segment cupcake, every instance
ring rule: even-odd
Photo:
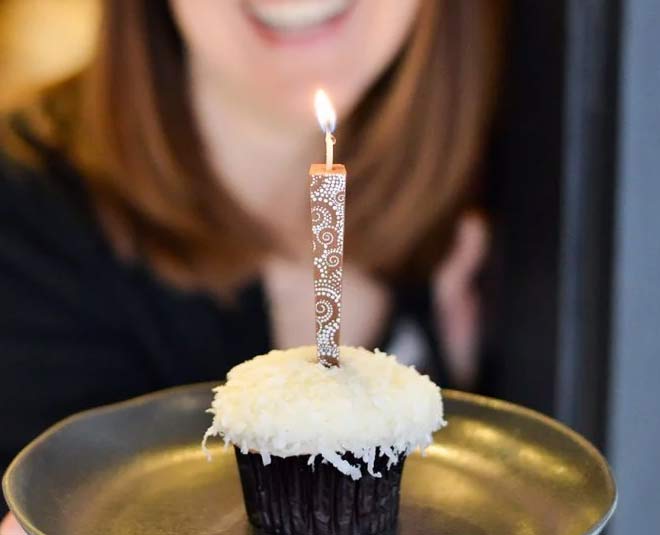
[[[263,533],[291,535],[366,535],[386,533],[396,527],[402,470],[406,456],[416,449],[425,449],[432,441],[432,433],[445,425],[440,390],[427,376],[397,362],[395,357],[361,348],[340,347],[341,367],[326,368],[319,363],[314,345],[282,351],[276,350],[242,363],[231,370],[224,385],[217,387],[211,409],[214,419],[203,440],[204,450],[208,438],[217,436],[235,449],[247,514],[252,525]]]

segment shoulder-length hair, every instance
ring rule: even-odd
[[[230,197],[205,157],[189,99],[185,50],[167,1],[133,0],[105,0],[97,51],[91,64],[64,92],[75,102],[66,119],[50,138],[78,166],[104,228],[122,256],[145,261],[164,278],[188,287],[226,291],[258,268],[259,261],[276,247],[268,233]],[[475,180],[493,106],[501,47],[503,0],[422,0],[413,30],[397,59],[372,87],[338,134],[342,140],[340,156],[351,173],[347,195],[346,258],[375,275],[389,279],[410,275],[425,276],[445,255],[457,216],[475,203]],[[62,89],[50,93],[47,99],[65,101]]]

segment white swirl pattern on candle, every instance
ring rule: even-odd
[[[346,178],[345,174],[328,173],[311,175],[311,212],[313,239],[314,267],[314,286],[316,317],[316,331],[318,358],[326,366],[338,365],[339,357],[339,341],[341,313],[344,228],[345,216],[345,196]]]

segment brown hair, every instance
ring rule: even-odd
[[[98,51],[90,67],[76,80],[78,113],[74,124],[60,130],[58,138],[63,149],[81,169],[104,225],[118,251],[125,256],[145,258],[162,276],[184,285],[224,290],[255,268],[264,250],[273,249],[268,234],[229,197],[206,161],[189,100],[184,48],[166,1],[130,0],[105,0]],[[458,214],[474,203],[475,177],[492,108],[501,40],[503,2],[499,0],[422,0],[415,27],[400,56],[369,92],[338,134],[343,141],[338,155],[350,171],[346,244],[349,260],[379,276],[397,277],[405,273],[427,274],[445,253]]]

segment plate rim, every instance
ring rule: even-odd
[[[12,492],[12,482],[18,468],[34,450],[70,424],[102,414],[113,412],[128,407],[140,406],[162,398],[174,396],[179,392],[202,390],[206,388],[210,391],[225,381],[206,381],[197,383],[174,386],[140,395],[132,398],[88,409],[71,415],[53,424],[22,448],[9,464],[2,477],[2,490],[7,505],[21,526],[31,535],[50,535],[33,525],[18,503]],[[606,458],[591,442],[567,425],[533,409],[507,401],[478,394],[442,388],[443,401],[449,399],[461,402],[468,402],[494,409],[500,409],[528,417],[552,428],[561,433],[584,449],[601,464],[613,491],[611,502],[608,509],[599,520],[594,523],[583,535],[598,535],[613,515],[618,503],[618,490],[612,470]]]

